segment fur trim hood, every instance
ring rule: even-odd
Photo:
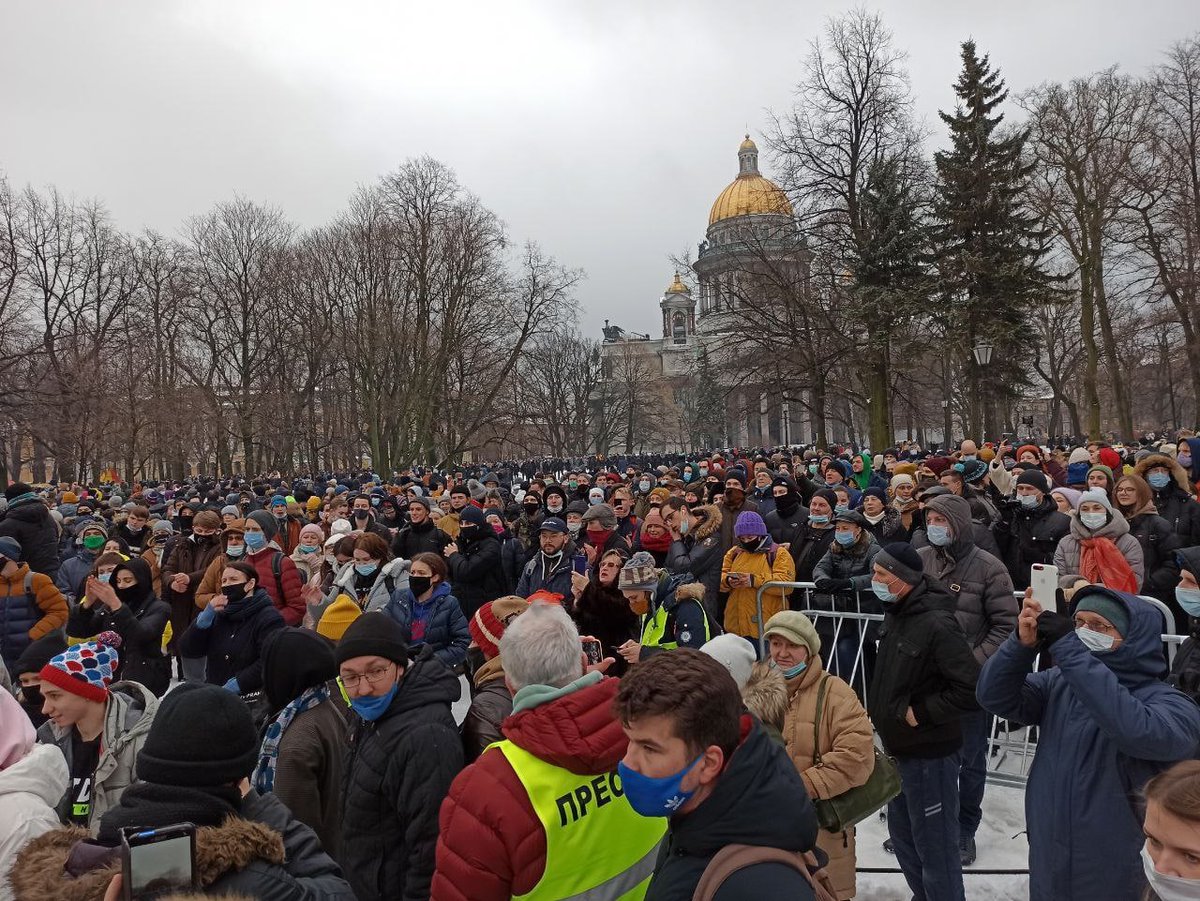
[[[697,525],[694,531],[690,533],[698,543],[719,532],[723,518],[722,513],[717,505],[703,505],[695,508],[692,512],[693,516],[703,517],[703,521]]]
[[[1193,492],[1187,474],[1181,465],[1172,457],[1165,454],[1157,453],[1147,456],[1137,463],[1134,469],[1135,473],[1144,479],[1150,468],[1158,466],[1164,466],[1170,471],[1174,480],[1178,487],[1190,496]]]
[[[95,845],[87,845],[88,854],[79,853],[81,843],[89,839],[87,831],[77,827],[67,827],[46,833],[28,843],[18,855],[10,873],[10,880],[16,901],[101,901],[111,879],[121,871],[119,853],[96,854],[102,849]],[[201,884],[207,888],[227,873],[244,869],[256,860],[282,866],[285,860],[283,838],[264,824],[231,816],[220,827],[200,827],[196,835],[196,861]],[[65,874],[69,860],[74,870],[85,856],[93,860],[102,856],[100,864],[73,878]]]
[[[789,700],[786,680],[778,670],[766,662],[757,662],[752,666],[750,676],[742,693],[743,701],[747,709],[766,725],[778,731],[782,731]]]
[[[689,582],[678,586],[675,590],[675,596],[678,601],[689,600],[703,601],[705,594],[705,588],[702,582]]]

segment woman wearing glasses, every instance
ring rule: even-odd
[[[226,563],[221,575],[221,590],[211,598],[180,639],[180,653],[186,658],[205,658],[207,683],[219,685],[240,695],[262,689],[262,651],[269,637],[285,625],[269,594],[258,583],[258,572],[252,564],[240,561]]]
[[[382,612],[364,613],[348,627],[335,650],[339,674],[353,710],[343,809],[340,861],[359,901],[428,897],[434,866],[439,808],[463,762],[463,749],[450,705],[460,697],[459,678],[438,659],[427,644],[410,661],[403,627]]]

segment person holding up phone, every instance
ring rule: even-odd
[[[1091,585],[1075,592],[1069,616],[1044,609],[1027,588],[1016,630],[984,665],[977,687],[978,702],[989,712],[1021,724],[1039,726],[1038,743],[1026,790],[1031,901],[1080,901],[1095,898],[1137,898],[1144,871],[1139,855],[1144,839],[1138,815],[1128,800],[1161,765],[1195,756],[1200,742],[1200,710],[1193,700],[1162,680],[1167,668],[1161,640],[1162,618],[1158,610],[1135,595]],[[1056,665],[1050,670],[1033,672],[1037,654],[1048,650]]]

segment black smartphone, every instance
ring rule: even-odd
[[[587,557],[586,554],[578,553],[573,556],[573,571],[581,575],[586,575],[588,567]]]
[[[197,888],[195,860],[195,839],[196,827],[190,823],[182,823],[156,829],[127,828],[122,830],[123,898],[129,901],[154,897],[172,892]]]
[[[589,640],[583,639],[582,644],[583,650],[587,658],[590,666],[602,662],[603,656],[601,642],[597,640]]]

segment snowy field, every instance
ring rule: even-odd
[[[1028,897],[1028,877],[1024,875],[971,874],[971,870],[1027,869],[1027,849],[1024,814],[1024,792],[1020,789],[989,784],[985,793],[983,822],[977,837],[978,861],[964,872],[965,893],[968,901],[1025,901]],[[886,822],[876,816],[859,825],[858,845],[858,867],[897,869],[896,858],[883,851],[882,844],[887,837]],[[858,877],[858,901],[909,901],[912,896],[902,876],[898,873],[860,873]],[[455,719],[461,723],[469,706],[470,692],[465,676],[462,680],[462,697],[454,706]]]

